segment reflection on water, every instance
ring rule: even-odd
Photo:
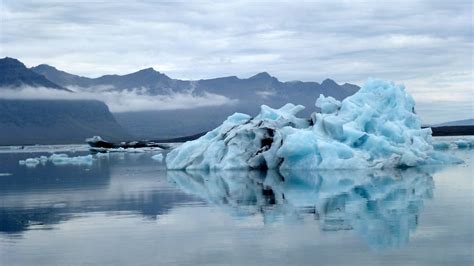
[[[54,225],[90,212],[135,213],[153,220],[176,206],[201,199],[208,203],[224,206],[235,217],[262,215],[264,223],[271,223],[283,219],[300,219],[304,216],[310,215],[319,222],[322,231],[353,230],[372,247],[377,248],[400,245],[408,242],[411,231],[415,230],[424,200],[432,197],[434,186],[432,175],[434,168],[424,168],[377,171],[252,171],[166,171],[149,162],[151,156],[143,154],[118,154],[96,160],[92,166],[56,166],[50,163],[31,169],[16,165],[18,157],[9,157],[11,178],[0,178],[0,232],[15,233],[27,230],[31,227],[43,229],[54,229]],[[174,189],[160,176],[164,176],[180,190]]]
[[[209,172],[197,171],[167,171],[168,178],[184,191],[202,198],[211,203],[228,206],[230,211],[240,215],[253,215],[261,212],[265,222],[270,223],[277,217],[291,216],[296,217],[307,214],[313,215],[315,220],[319,220],[321,229],[326,231],[353,230],[367,241],[369,245],[375,247],[398,246],[408,242],[411,231],[415,230],[418,223],[418,216],[423,206],[423,200],[432,198],[434,187],[432,175],[433,168],[402,169],[378,171],[286,171],[281,173],[277,171],[213,171]]]
[[[154,220],[159,215],[165,213],[176,205],[185,202],[193,201],[191,197],[175,190],[166,189],[166,181],[157,182],[156,175],[164,172],[148,162],[150,154],[114,154],[109,158],[101,158],[88,167],[71,165],[57,166],[50,162],[33,169],[18,165],[18,155],[7,156],[2,153],[3,171],[8,172],[11,176],[0,178],[0,232],[11,233],[19,233],[31,227],[46,229],[52,229],[52,225],[92,212],[137,213]],[[128,168],[126,164],[133,164]]]
[[[413,264],[422,265],[472,265],[474,241],[472,150],[455,151],[467,163],[443,168],[421,168],[375,171],[226,171],[200,172],[166,171],[163,164],[150,158],[154,154],[114,154],[95,159],[92,165],[66,165],[56,166],[49,162],[30,168],[17,164],[19,160],[49,153],[0,152],[0,265],[75,265],[79,264],[108,265],[126,264],[133,265],[167,264],[176,265],[310,265],[316,262],[325,265],[378,265],[382,264],[397,265]],[[85,150],[70,155],[85,155]]]

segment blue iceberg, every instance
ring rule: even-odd
[[[170,152],[166,158],[167,169],[199,169],[203,170],[226,169],[375,169],[418,166],[428,164],[458,163],[462,161],[435,150],[432,145],[431,128],[421,128],[421,122],[415,111],[415,102],[402,85],[398,86],[393,83],[378,79],[369,79],[362,88],[355,94],[341,101],[321,95],[315,103],[321,112],[314,112],[308,120],[295,116],[306,107],[289,103],[277,110],[262,104],[260,114],[254,117],[245,114],[237,113],[232,115],[218,127],[197,140],[187,142]]]

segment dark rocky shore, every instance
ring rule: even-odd
[[[472,125],[467,125],[465,126],[449,126],[431,127],[433,134],[431,135],[436,136],[451,136],[470,135],[474,135],[474,126]]]

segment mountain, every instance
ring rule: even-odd
[[[262,104],[277,108],[289,102],[303,105],[308,108],[302,112],[300,116],[307,116],[317,109],[314,104],[319,95],[323,94],[341,100],[357,92],[359,87],[355,85],[346,83],[342,85],[337,84],[334,80],[326,79],[322,83],[314,82],[293,81],[283,82],[266,72],[262,72],[248,78],[240,78],[233,76],[196,80],[184,80],[174,79],[151,68],[147,68],[127,75],[107,75],[96,78],[88,78],[70,74],[47,65],[40,65],[30,69],[65,87],[82,87],[87,90],[104,89],[120,91],[138,89],[143,93],[149,95],[166,95],[172,92],[192,91],[192,95],[203,95],[210,93],[224,96],[230,99],[236,100],[237,104],[212,107],[156,111],[129,112],[115,113],[116,120],[132,134],[141,138],[171,138],[191,135],[212,129],[220,124],[228,116],[235,112],[241,112],[253,115],[257,114]]]
[[[97,87],[102,86],[107,87],[111,87],[115,90],[130,90],[138,88],[145,88],[148,90],[148,94],[153,95],[161,94],[166,92],[165,90],[172,88],[176,89],[177,87],[175,83],[180,83],[176,80],[173,80],[167,76],[151,68],[144,69],[127,75],[105,75],[98,78],[89,78],[71,74],[57,69],[54,67],[44,64],[31,68],[31,70],[46,77],[47,79],[52,81],[65,87],[74,86],[85,88]]]
[[[129,139],[130,135],[118,124],[105,103],[99,101],[83,100],[44,100],[34,99],[28,100],[6,99],[0,99],[0,145],[35,144],[83,143],[85,138],[95,135],[100,135],[113,140]],[[0,60],[0,89],[17,89],[23,86],[40,87],[56,90],[71,91],[51,81],[44,76],[28,68],[22,63],[16,59],[6,57]]]
[[[474,126],[474,118],[470,119],[468,119],[462,120],[452,121],[439,124],[433,125],[430,127],[435,127],[452,126]]]
[[[334,81],[328,78],[321,83],[296,81],[282,82],[277,79],[266,72],[259,73],[249,78],[243,79],[233,76],[210,79],[192,80],[185,80],[173,79],[164,74],[157,71],[152,68],[147,68],[130,74],[122,75],[106,75],[96,78],[88,78],[70,74],[45,64],[31,68],[31,70],[64,87],[76,86],[86,88],[103,86],[108,87],[112,90],[123,90],[144,89],[146,94],[153,95],[158,95],[167,94],[171,91],[176,92],[181,92],[187,90],[193,90],[193,93],[200,94],[207,92],[222,95],[231,98],[240,100],[242,102],[269,102],[270,104],[274,101],[281,102],[285,102],[291,100],[296,103],[311,98],[312,103],[322,92],[327,96],[331,96],[337,99],[342,99],[356,92],[360,87],[350,84],[339,85]]]
[[[100,135],[110,140],[117,141],[131,138],[129,134],[118,124],[106,105],[103,102],[91,100],[14,100],[0,99],[0,145],[43,144],[84,143],[85,138],[96,135]]]
[[[64,90],[69,91],[69,90],[49,80],[44,76],[33,71],[29,69],[22,63],[16,59],[7,57],[0,59],[0,88],[4,87],[13,88],[18,88],[25,85],[35,87],[43,87],[60,90]]]
[[[51,66],[43,64],[37,66],[29,69],[36,73],[45,76],[49,80],[57,84],[61,84],[64,86],[73,85],[83,87],[88,87],[93,86],[89,78],[79,76],[67,73],[68,72],[61,71]]]

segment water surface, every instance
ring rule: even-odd
[[[166,171],[163,164],[151,159],[152,153],[132,154],[115,154],[95,160],[92,165],[55,165],[50,162],[33,168],[18,164],[19,160],[49,153],[39,148],[33,151],[3,149],[0,153],[0,265],[73,265],[84,264],[107,265],[147,265],[151,264],[194,265],[459,265],[473,265],[474,261],[474,194],[472,150],[448,150],[467,162],[460,165],[380,171],[312,171],[262,172],[254,171],[194,172]],[[82,147],[74,146],[75,155],[87,154]],[[55,153],[59,149],[70,150],[70,147],[55,147]]]

